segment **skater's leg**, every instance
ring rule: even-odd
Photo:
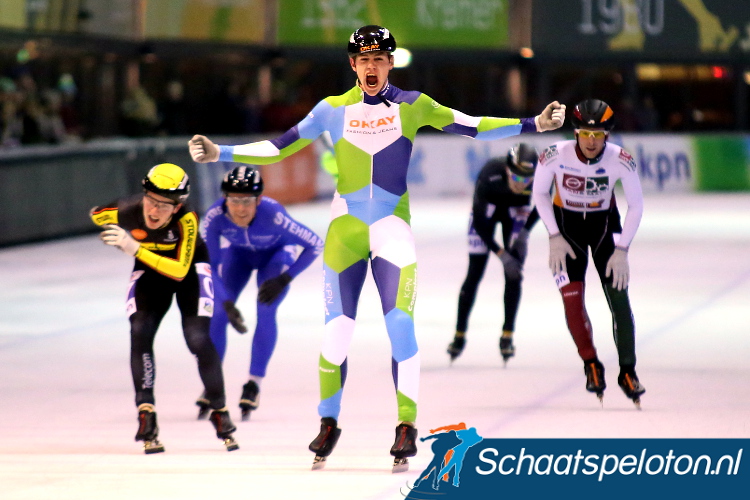
[[[270,305],[257,302],[257,322],[252,343],[251,361],[249,371],[251,378],[257,382],[265,376],[268,365],[277,343],[278,331],[276,316],[278,308],[288,293],[290,287],[286,287],[281,293]],[[295,259],[290,248],[281,248],[273,255],[266,265],[259,269],[257,273],[257,282],[259,286],[268,279],[275,277],[286,271]]]
[[[208,264],[200,262],[195,264],[191,270],[179,285],[176,296],[177,302],[182,315],[183,334],[189,350],[197,358],[199,374],[204,385],[206,397],[212,409],[220,409],[226,406],[222,365],[219,355],[210,337],[210,322],[213,308],[208,306],[208,300],[213,305],[212,297],[207,296],[208,290],[212,290],[210,271]]]
[[[577,281],[564,286],[560,289],[563,299],[566,320],[569,331],[574,341],[581,359],[584,361],[598,357],[593,342],[593,333],[590,321],[585,306],[584,293],[585,295],[585,287],[583,282]]]
[[[156,370],[153,349],[153,342],[160,323],[171,303],[173,291],[168,287],[168,280],[149,270],[135,270],[132,274],[128,293],[127,306],[131,328],[131,347],[130,358],[131,370],[135,391],[135,402],[136,406],[155,403],[154,394],[154,386]]]
[[[211,339],[222,361],[226,353],[228,320],[227,314],[223,305],[225,301],[236,302],[240,294],[248,282],[253,269],[248,260],[246,250],[229,246],[231,247],[222,250],[222,262],[219,270],[212,270],[219,278],[213,280],[215,292],[215,309],[211,319],[210,332]]]
[[[367,225],[355,217],[347,214],[336,218],[332,221],[327,234],[324,251],[324,281],[325,325],[323,343],[319,363],[320,392],[321,400],[318,409],[319,416],[338,419],[341,405],[341,398],[346,376],[346,359],[354,328],[359,298],[366,275],[369,252],[369,233]]]
[[[468,327],[468,320],[475,301],[477,289],[485,271],[488,260],[489,250],[476,232],[472,223],[470,223],[468,239],[469,247],[469,265],[466,276],[461,288],[459,295],[456,331],[461,332],[466,332]]]
[[[412,423],[416,422],[420,369],[420,359],[414,329],[414,310],[417,294],[417,266],[413,235],[408,224],[397,216],[388,216],[373,224],[370,229],[372,252],[372,272],[380,295],[381,303],[392,350],[392,368],[397,397],[399,421]]]
[[[633,315],[628,296],[628,289],[618,290],[612,286],[612,276],[606,277],[606,266],[608,261],[615,249],[613,236],[609,233],[604,235],[600,244],[592,248],[593,258],[613,319],[613,335],[618,354],[620,366],[635,366],[636,361],[635,346],[635,328]]]

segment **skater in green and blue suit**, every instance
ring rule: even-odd
[[[392,368],[397,398],[399,424],[391,454],[405,465],[407,457],[416,454],[416,422],[420,366],[419,353],[414,331],[414,310],[417,288],[417,271],[414,241],[410,224],[409,196],[406,183],[408,166],[415,136],[419,128],[428,125],[439,130],[483,140],[493,140],[528,132],[540,132],[559,128],[564,121],[565,106],[552,102],[536,117],[519,119],[513,118],[473,117],[441,105],[422,92],[401,90],[388,82],[396,43],[390,31],[378,26],[365,26],[355,31],[348,42],[349,62],[358,79],[355,86],[344,94],[325,98],[301,121],[278,138],[243,145],[218,146],[204,136],[196,135],[188,142],[191,155],[196,162],[230,161],[257,164],[274,163],[304,148],[326,131],[330,133],[338,166],[337,192],[332,205],[332,217],[324,247],[324,290],[326,323],[319,365],[321,400],[318,410],[322,419],[320,434],[310,445],[319,468],[335,446],[340,430],[337,425],[347,368],[347,354],[354,328],[359,298],[369,264],[379,293],[392,350]]]

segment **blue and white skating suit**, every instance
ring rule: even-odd
[[[201,233],[208,247],[211,265],[215,273],[214,279],[216,308],[211,323],[211,337],[222,360],[226,350],[226,334],[228,319],[223,307],[225,301],[235,302],[248,282],[253,271],[257,270],[257,285],[286,271],[293,279],[309,266],[323,250],[323,241],[318,235],[304,225],[291,218],[283,206],[271,198],[261,197],[254,220],[245,228],[234,224],[228,215],[224,199],[220,199],[209,208],[201,224]],[[257,303],[257,322],[252,344],[250,376],[264,377],[277,340],[276,310],[286,295],[288,288],[271,304]],[[302,251],[295,260],[297,246],[302,247]]]

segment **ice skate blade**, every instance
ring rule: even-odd
[[[602,408],[603,408],[603,393],[597,393],[596,395],[599,401]]]
[[[210,407],[201,407],[197,415],[197,420],[207,420],[210,412]]]
[[[408,458],[394,458],[392,470],[392,474],[406,472],[409,470],[409,463]]]
[[[641,402],[639,397],[637,397],[633,399],[633,402],[637,410],[641,411],[642,410],[641,406]]]
[[[314,461],[311,470],[320,470],[324,468],[327,462],[327,457],[324,457],[316,455],[314,459]]]
[[[244,421],[248,421],[250,420],[251,412],[253,412],[249,409],[243,409],[241,413],[241,420]]]
[[[144,454],[151,454],[160,453],[165,451],[164,446],[157,440],[156,439],[149,441],[144,441]]]
[[[238,444],[234,439],[233,437],[228,437],[223,440],[223,444],[224,444],[228,452],[234,451],[240,448]]]

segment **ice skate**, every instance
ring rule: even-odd
[[[512,336],[507,336],[503,335],[500,339],[499,344],[500,352],[503,359],[504,367],[506,366],[509,359],[515,355],[515,348],[513,344]]]
[[[604,367],[597,358],[585,362],[584,370],[586,377],[586,391],[595,392],[603,406],[603,393],[606,388],[606,383],[604,373]]]
[[[150,454],[164,452],[164,446],[157,440],[158,428],[156,414],[152,404],[143,404],[139,406],[138,420],[139,422],[139,427],[134,440],[144,442],[144,454]]]
[[[452,342],[448,346],[447,352],[450,356],[451,363],[458,357],[460,356],[465,346],[465,332],[457,331]]]
[[[236,426],[232,422],[228,411],[226,408],[212,411],[209,418],[211,422],[216,430],[216,434],[219,439],[222,439],[227,451],[233,451],[239,449],[239,445],[234,439],[232,435],[236,430]]]
[[[321,421],[320,431],[318,435],[309,445],[309,450],[316,454],[311,470],[318,470],[324,468],[326,463],[327,458],[331,453],[336,445],[341,433],[341,429],[337,427],[337,423],[336,419],[329,417],[323,417]]]
[[[392,472],[397,473],[408,471],[409,467],[408,457],[416,456],[417,450],[416,444],[417,434],[417,429],[410,423],[403,422],[396,427],[396,434],[395,441],[389,453],[394,457]]]
[[[255,381],[250,380],[244,385],[239,405],[242,417],[241,416],[242,421],[249,421],[251,411],[256,410],[259,405],[259,387]]]
[[[618,377],[618,384],[628,398],[632,400],[638,410],[641,410],[640,396],[647,391],[644,386],[640,383],[638,378],[633,369],[621,371]]]
[[[199,407],[199,411],[197,417],[198,420],[202,420],[207,419],[210,412],[210,404],[208,399],[207,399],[204,391],[201,395],[196,401],[195,404]]]

